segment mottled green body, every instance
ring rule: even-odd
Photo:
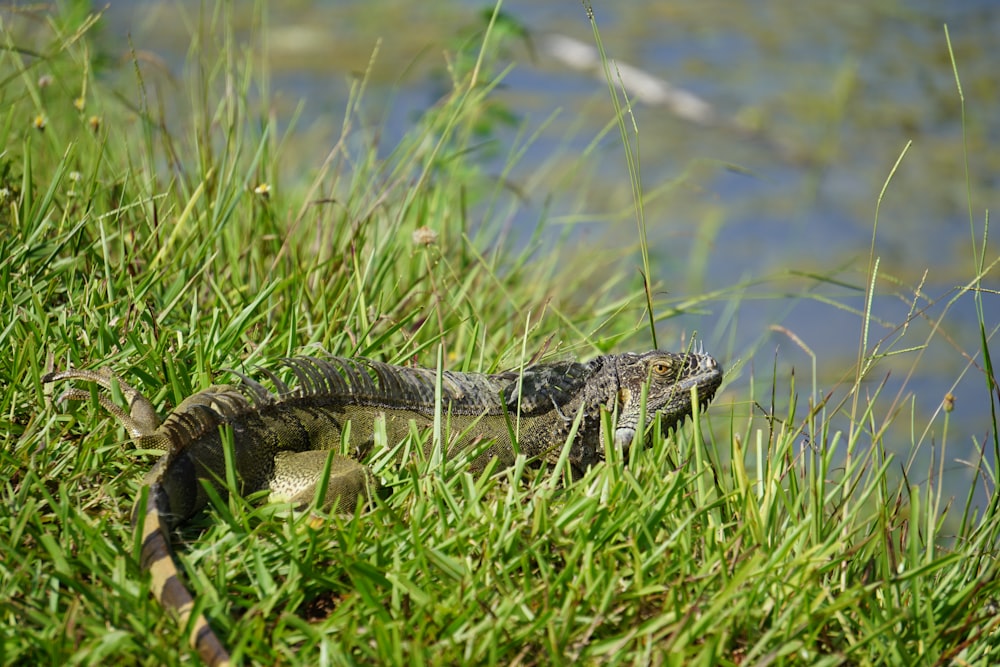
[[[144,479],[149,492],[144,515],[132,517],[143,538],[142,565],[152,573],[154,593],[165,607],[176,609],[186,623],[194,604],[174,565],[169,544],[169,530],[200,510],[208,500],[201,480],[209,480],[221,494],[226,491],[226,441],[232,441],[231,453],[240,494],[267,489],[276,497],[300,504],[312,501],[329,465],[325,506],[353,510],[372,484],[371,474],[361,462],[372,450],[376,421],[384,420],[388,443],[396,443],[410,433],[411,423],[428,428],[440,417],[446,455],[453,458],[470,446],[476,447],[469,469],[479,472],[494,458],[502,468],[511,465],[518,452],[536,461],[556,460],[575,429],[566,457],[575,477],[605,457],[600,425],[602,409],[617,414],[614,444],[626,449],[632,444],[641,415],[641,394],[648,382],[646,413],[658,412],[668,429],[692,413],[692,388],[696,388],[699,402],[707,406],[723,378],[716,362],[708,355],[655,352],[601,356],[588,363],[566,362],[530,366],[516,373],[468,374],[396,366],[360,359],[299,357],[284,361],[297,378],[291,387],[266,370],[275,392],[244,376],[239,386],[215,385],[184,400],[161,425],[149,401],[111,373],[72,370],[48,375],[44,380],[84,379],[110,389],[117,383],[131,407],[127,414],[102,394],[101,403],[121,420],[140,446],[166,452]],[[193,620],[192,643],[209,665],[228,665],[228,654],[201,615]],[[84,398],[89,392],[69,390],[63,398]],[[339,454],[343,447],[346,432],[349,457]]]

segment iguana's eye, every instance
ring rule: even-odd
[[[671,370],[671,365],[665,362],[656,362],[652,364],[652,370],[653,374],[661,376],[667,375]]]

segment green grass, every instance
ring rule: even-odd
[[[269,116],[268,76],[228,31],[231,19],[223,2],[201,20],[228,35],[220,46],[194,39],[184,83],[170,82],[140,55],[123,69],[109,66],[97,47],[91,19],[72,6],[54,14],[4,14],[0,68],[0,350],[0,662],[7,664],[193,663],[184,631],[151,600],[127,517],[149,459],[134,454],[123,433],[95,402],[62,406],[40,379],[50,368],[111,366],[165,411],[230,368],[242,369],[295,353],[321,350],[424,365],[476,371],[510,368],[538,355],[579,355],[650,346],[644,313],[679,315],[711,295],[659,296],[654,258],[642,244],[643,281],[621,255],[585,262],[541,220],[529,240],[510,238],[505,225],[519,199],[477,164],[477,148],[503,114],[489,94],[500,80],[493,27],[451,60],[454,88],[387,154],[363,110],[365,79],[356,80],[339,143],[305,156],[294,124],[281,131]],[[877,356],[866,342],[845,402],[854,430],[835,432],[832,406],[799,406],[794,378],[774,377],[771,397],[734,396],[673,436],[660,435],[626,467],[609,463],[568,486],[523,467],[475,478],[451,463],[375,461],[374,466],[394,492],[357,517],[332,516],[315,530],[307,513],[232,497],[199,516],[174,540],[188,580],[221,638],[236,655],[253,664],[421,663],[426,664],[993,664],[999,661],[997,440],[985,445],[977,482],[991,491],[988,507],[959,506],[959,529],[946,531],[938,486],[895,481],[883,427],[860,383]],[[743,406],[775,402],[787,395],[788,414],[748,417]],[[972,288],[990,270],[984,239],[973,239],[977,259]],[[643,230],[638,155],[628,161]],[[982,328],[982,354],[989,379],[989,332]],[[510,148],[508,168],[520,157],[523,144]]]

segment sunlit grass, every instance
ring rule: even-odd
[[[127,517],[148,460],[134,456],[121,430],[94,404],[56,405],[40,378],[51,368],[111,366],[165,411],[230,368],[243,369],[290,354],[320,351],[435,367],[439,352],[449,368],[474,371],[514,367],[537,355],[585,357],[645,338],[650,309],[657,321],[722,298],[717,294],[656,296],[656,261],[641,238],[644,283],[599,252],[582,254],[542,233],[514,240],[505,227],[518,198],[482,171],[474,148],[491,91],[502,77],[491,27],[469,56],[455,59],[454,90],[418,120],[397,146],[382,152],[361,110],[366,78],[355,80],[339,140],[308,157],[315,170],[292,177],[281,167],[298,159],[294,123],[280,131],[267,109],[267,74],[227,28],[226,4],[204,19],[227,35],[218,45],[194,44],[182,83],[170,86],[142,56],[124,68],[101,71],[87,14],[6,15],[0,57],[0,226],[0,348],[0,434],[0,661],[6,664],[178,663],[191,660],[183,630],[150,598]],[[569,486],[521,466],[475,478],[453,462],[373,460],[392,493],[355,517],[333,516],[317,530],[308,514],[233,497],[196,518],[174,541],[188,581],[226,647],[249,663],[604,664],[991,664],[1000,659],[995,578],[998,540],[996,442],[984,443],[977,479],[992,500],[985,508],[963,503],[958,529],[942,530],[944,505],[937,484],[900,479],[874,399],[858,377],[848,379],[834,403],[776,373],[768,396],[728,394],[705,416],[672,435],[658,434],[627,466],[603,465]],[[636,156],[630,167],[641,237],[643,190]],[[972,287],[991,267],[979,245]],[[858,369],[880,361],[871,345],[864,345]],[[990,331],[982,331],[982,352],[988,378]],[[835,418],[846,413],[857,429],[837,431]],[[632,131],[622,106],[622,137]]]

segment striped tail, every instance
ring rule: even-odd
[[[174,560],[169,540],[169,531],[160,508],[160,500],[167,498],[161,487],[154,483],[149,488],[149,495],[144,517],[136,522],[136,529],[141,530],[142,538],[140,567],[151,574],[152,594],[165,609],[172,610],[178,615],[182,627],[191,627],[190,643],[207,667],[230,667],[230,656],[202,613],[198,614],[192,625],[191,618],[195,600],[182,580]]]

